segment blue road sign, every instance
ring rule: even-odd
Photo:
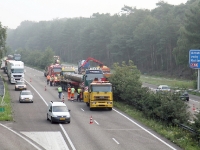
[[[200,69],[200,50],[190,50],[189,53],[189,64],[190,68],[195,69]]]

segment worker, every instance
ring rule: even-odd
[[[68,96],[68,100],[71,100],[71,88],[69,84],[68,86],[68,90],[67,88]]]
[[[54,75],[52,75],[52,86],[54,86]]]
[[[47,77],[47,86],[49,84],[50,80],[50,75],[47,75],[46,79]]]
[[[58,88],[58,95],[59,99],[61,99],[62,89],[60,85]]]
[[[58,85],[57,84],[58,79],[56,75],[54,78],[54,86]]]
[[[81,101],[82,88],[81,90],[80,86],[77,90],[77,102],[80,101]]]
[[[71,91],[71,101],[75,101],[74,100],[75,89],[74,86],[72,86]]]
[[[50,86],[52,86],[53,80],[53,76],[51,76],[50,79]]]

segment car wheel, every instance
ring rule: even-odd
[[[70,123],[70,121],[67,122]]]
[[[48,115],[47,113],[47,120],[49,120]]]
[[[17,91],[17,89],[15,87],[15,91]]]
[[[53,124],[54,123],[52,117],[51,118],[51,124]]]
[[[187,98],[187,101],[189,101],[189,98]]]

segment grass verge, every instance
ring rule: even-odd
[[[193,140],[191,134],[178,127],[172,126],[167,126],[162,123],[163,122],[159,122],[156,120],[150,119],[145,117],[141,112],[137,110],[133,107],[128,105],[124,105],[124,103],[119,102],[115,102],[114,105],[115,107],[129,115],[131,117],[137,120],[148,127],[155,131],[161,135],[166,138],[180,147],[185,150],[199,150],[200,148],[198,145],[198,142]]]
[[[4,78],[3,81],[4,79],[5,90],[5,94],[4,99],[1,99],[1,104],[0,109],[1,107],[0,111],[1,109],[0,114],[0,121],[13,121],[12,110],[11,104],[11,100],[9,92],[7,82],[6,84]]]

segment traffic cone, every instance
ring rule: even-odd
[[[31,79],[30,77],[30,81],[31,83]]]
[[[47,90],[45,85],[45,92]]]
[[[62,102],[64,103],[64,93],[63,96]]]
[[[93,124],[93,120],[91,115],[90,120],[90,124]]]
[[[193,103],[193,111],[195,111],[195,107]]]

